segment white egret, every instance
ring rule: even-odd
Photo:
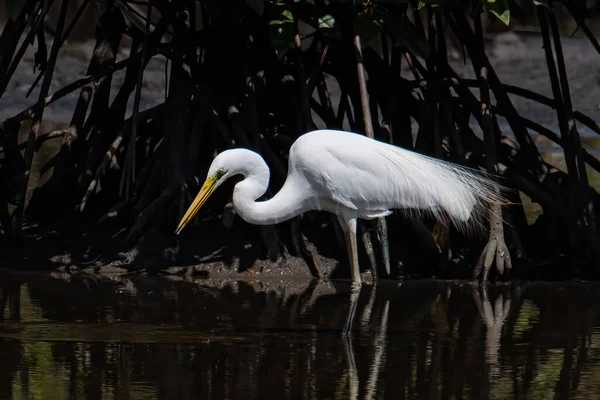
[[[209,168],[206,180],[177,227],[177,235],[185,227],[216,188],[230,177],[240,174],[245,178],[235,185],[233,193],[233,209],[248,223],[259,225],[278,224],[310,210],[326,211],[336,214],[345,236],[353,287],[361,287],[357,248],[357,218],[370,219],[389,215],[396,208],[410,217],[427,212],[443,223],[453,223],[459,230],[470,231],[481,216],[486,217],[492,205],[503,200],[499,193],[500,185],[477,171],[448,162],[433,158],[351,132],[331,130],[318,130],[302,134],[289,149],[288,176],[281,190],[271,200],[255,201],[266,192],[271,172],[262,157],[254,151],[240,148],[227,150],[217,155]]]

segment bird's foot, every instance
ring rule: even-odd
[[[473,280],[480,278],[481,282],[487,282],[489,271],[494,260],[495,259],[496,268],[499,274],[503,274],[506,266],[507,270],[512,268],[512,263],[507,245],[505,243],[503,235],[495,235],[491,237],[483,251],[473,271]]]
[[[488,242],[483,251],[473,271],[473,280],[480,278],[480,282],[487,282],[490,268],[495,259],[496,270],[501,275],[505,272],[505,267],[512,270],[512,262],[509,250],[505,242],[504,235],[503,223],[501,219],[501,210],[499,204],[496,210],[494,208],[490,221],[490,234]]]

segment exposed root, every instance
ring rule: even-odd
[[[267,250],[268,255],[270,260],[274,262],[278,260],[281,255],[281,251],[279,246],[280,242],[275,226],[271,225],[267,226],[260,226],[261,237],[263,244]]]
[[[377,232],[379,241],[382,254],[383,262],[386,274],[389,277],[391,274],[390,260],[388,238],[387,221],[385,217],[377,218]]]
[[[369,223],[371,221],[360,221],[359,226],[360,233],[364,247],[369,263],[374,282],[377,282],[378,278],[377,269],[377,264],[374,252],[369,229],[364,225]]]
[[[318,266],[315,260],[314,256],[310,250],[306,245],[306,241],[299,228],[299,218],[297,217],[291,220],[291,232],[292,240],[296,253],[301,256],[308,266],[313,276],[319,279],[321,278]]]

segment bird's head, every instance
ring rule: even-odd
[[[238,148],[240,149],[230,149],[218,154],[212,162],[207,174],[207,177],[199,192],[194,200],[179,223],[175,233],[179,234],[195,215],[215,190],[230,177],[241,174],[245,177],[256,170],[260,164],[264,165],[264,162],[258,154],[250,150]]]

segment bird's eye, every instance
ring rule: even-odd
[[[223,168],[221,168],[216,171],[216,177],[217,179],[221,179],[224,176],[225,172]]]

